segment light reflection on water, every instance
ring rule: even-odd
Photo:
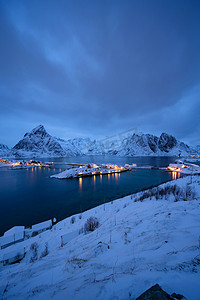
[[[121,173],[123,174],[119,173],[106,174],[102,175],[102,174],[97,175],[80,177],[78,178],[79,190],[79,194],[81,195],[84,189],[85,188],[86,188],[88,184],[88,179],[91,183],[91,187],[94,192],[96,190],[96,186],[105,186],[103,185],[111,186],[115,187],[113,186],[120,184],[120,176],[126,175],[125,174],[125,172]],[[169,172],[161,171],[163,172],[160,171],[163,177],[164,174],[164,177],[167,176],[169,180],[176,180],[180,178],[181,176],[182,175],[178,172],[173,172],[167,171]],[[145,174],[145,169],[139,169],[136,171],[133,172],[144,172]],[[141,177],[141,179],[140,177],[141,183],[144,178]],[[155,171],[155,169],[153,172],[152,170],[152,176]],[[127,171],[126,174],[127,176],[129,172],[129,171]],[[146,170],[149,172],[151,172],[151,170]],[[159,172],[159,170],[156,170],[157,171],[155,172]],[[124,183],[122,180],[122,184]],[[76,180],[76,178],[73,179]]]
[[[100,183],[102,183],[102,175],[100,175]]]
[[[182,175],[178,172],[173,171],[172,174],[172,180],[175,180],[180,178],[181,176]]]
[[[172,174],[171,172],[165,172],[160,170],[138,169],[134,172],[127,172],[104,175],[96,175],[91,177],[87,177],[62,180],[50,178],[48,177],[66,169],[66,165],[60,166],[55,165],[51,167],[33,168],[33,167],[24,169],[12,170],[5,168],[0,168],[0,221],[1,219],[0,234],[15,225],[30,225],[35,223],[44,221],[50,218],[55,217],[59,220],[94,207],[101,204],[141,190],[170,180],[174,180],[180,177],[179,173]],[[145,163],[145,165],[159,164],[159,166],[166,166],[175,159],[172,158],[146,159],[140,158],[140,164]],[[110,159],[104,158],[106,162],[111,162],[123,165],[127,162],[134,163],[137,158],[115,158]],[[104,162],[102,158],[91,158],[91,162],[95,162],[99,163]],[[78,158],[73,158],[72,162],[78,162]],[[89,159],[84,156],[84,160]]]
[[[118,181],[120,178],[120,173],[116,173],[115,175],[116,183],[118,183]]]
[[[118,183],[120,179],[120,173],[111,173],[113,174],[109,174],[101,175],[103,174],[96,175],[85,177],[79,177],[78,179],[79,189],[79,193],[81,194],[84,187],[84,182],[86,182],[88,178],[92,179],[92,186],[94,191],[95,191],[96,185],[101,184],[99,185],[105,184],[107,183],[108,185],[111,181],[112,184],[118,184]],[[173,179],[175,179],[174,177]]]
[[[107,174],[108,180],[109,182],[110,180],[110,174]]]
[[[81,194],[82,190],[82,182],[83,180],[80,176],[79,181],[79,191]]]
[[[93,178],[93,189],[95,192],[96,188],[96,175],[94,175]]]

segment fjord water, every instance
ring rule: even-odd
[[[158,184],[174,179],[172,173],[156,169],[137,169],[134,171],[108,175],[69,179],[62,180],[50,178],[50,176],[64,170],[68,167],[63,164],[55,164],[49,168],[47,167],[20,169],[13,170],[6,167],[0,168],[0,236],[6,230],[16,225],[23,225],[28,226],[55,217],[59,220],[61,220],[69,216],[86,210],[107,202]],[[40,159],[44,161],[87,163],[111,163],[120,165],[136,163],[139,166],[147,166],[163,167],[174,161],[175,157],[126,157],[104,156],[84,156],[79,157],[48,159]]]

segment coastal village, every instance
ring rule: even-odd
[[[125,164],[125,166],[121,166],[109,164],[103,164],[99,165],[95,164],[89,164],[85,166],[83,166],[83,165],[78,168],[73,168],[67,169],[64,171],[58,174],[50,176],[52,177],[50,178],[57,178],[61,179],[85,177],[87,176],[104,175],[116,173],[119,173],[128,171],[132,171],[136,166],[136,164],[128,165],[130,164]]]
[[[51,163],[44,163],[40,161],[30,160],[29,161],[23,160],[18,161],[14,160],[4,159],[0,158],[0,167],[8,167],[16,169],[22,169],[32,167],[48,167],[53,164]]]

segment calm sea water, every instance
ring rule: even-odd
[[[143,169],[137,169],[134,173],[133,171],[124,173],[90,177],[59,180],[48,177],[64,170],[68,166],[56,164],[50,168],[34,168],[11,170],[5,167],[0,169],[0,236],[6,230],[16,225],[30,225],[55,217],[60,220],[73,214],[81,212],[101,204],[141,190],[170,180],[175,179],[171,172],[167,172],[159,170]],[[135,163],[139,166],[144,166],[149,165],[159,167],[165,167],[176,158],[164,157],[136,157],[132,158],[124,157],[102,156],[86,156],[84,157],[79,157],[48,159],[43,159],[43,161],[89,163],[93,162],[98,163],[114,163],[120,165],[127,163]]]

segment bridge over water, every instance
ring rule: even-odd
[[[48,164],[56,165],[54,164],[63,165],[78,166],[88,166],[88,164],[78,163],[73,163],[59,162],[55,162],[51,163]]]

